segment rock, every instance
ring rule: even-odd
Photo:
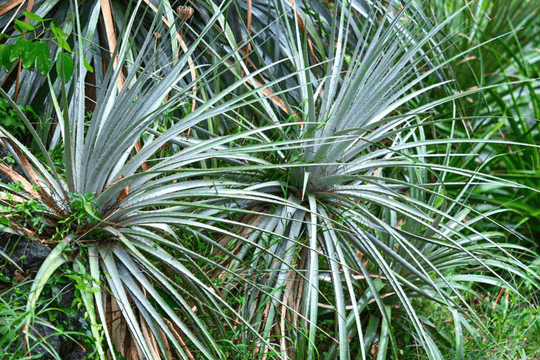
[[[32,241],[25,238],[0,232],[0,249],[7,254],[11,254],[10,258],[16,262],[26,273],[22,275],[29,275],[38,271],[41,265],[52,250],[45,245],[36,241]],[[12,279],[15,274],[15,268],[8,262],[7,266],[5,267],[3,275],[10,279]],[[5,260],[0,259],[3,263]]]
[[[6,175],[2,173],[0,173],[0,182],[2,183],[9,184],[14,182]],[[7,149],[1,146],[0,147],[0,159],[4,158],[10,154]],[[13,169],[21,176],[25,176],[23,171],[22,170],[19,166],[15,166]]]
[[[11,179],[2,173],[0,173],[0,182],[7,184],[12,183]],[[1,159],[8,155],[9,153],[4,147],[0,146],[0,159]]]
[[[9,155],[9,153],[7,149],[2,146],[0,146],[0,159],[5,157]]]
[[[79,351],[75,351],[67,355],[64,359],[67,360],[84,360],[88,352],[83,350],[77,350]]]

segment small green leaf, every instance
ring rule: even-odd
[[[61,28],[52,25],[51,30],[53,34],[57,40],[60,47],[69,52],[72,52],[71,48],[66,40],[65,40],[69,35],[64,32]]]
[[[10,55],[12,51],[13,47],[12,45],[2,45],[4,44],[0,45],[0,68],[1,70],[2,66],[7,70],[5,71],[10,71],[13,64],[13,61],[10,60]]]
[[[10,58],[9,56],[9,61],[13,62],[20,58],[22,54],[28,51],[31,43],[32,42],[21,37],[17,41],[11,51]]]
[[[27,31],[31,31],[35,30],[35,27],[28,23],[17,19],[15,21],[15,28],[20,32]]]
[[[4,125],[9,128],[10,127],[11,127],[18,124],[15,118],[9,115],[5,117],[3,123],[4,121]]]
[[[38,22],[42,22],[44,20],[40,16],[35,14],[31,12],[24,11],[23,14],[31,20]]]
[[[9,108],[10,107],[8,103],[5,99],[1,98],[0,101],[0,108],[1,110],[5,110]],[[0,45],[0,49],[1,51],[1,46],[3,45]]]
[[[66,53],[59,53],[57,58],[56,61],[56,69],[60,77],[63,71],[64,72],[65,82],[68,82],[71,77],[73,73],[74,67],[73,59],[70,54]]]
[[[91,73],[95,72],[94,71],[93,67],[90,64],[84,57],[83,60],[83,64],[86,69]]]
[[[33,70],[37,54],[36,54],[35,50],[37,43],[29,42],[28,41],[28,46],[27,51],[22,52],[22,64],[24,68],[29,70]]]
[[[51,29],[55,35],[56,36],[63,37],[67,37],[70,35],[66,33],[61,29],[61,28],[57,26],[53,23],[51,27]]]
[[[68,52],[70,52],[72,51],[67,41],[62,38],[61,37],[58,41],[59,46]]]
[[[47,75],[50,69],[51,65],[50,51],[48,47],[45,43],[37,43],[34,48],[36,53],[37,61],[37,69],[39,73],[43,76]]]

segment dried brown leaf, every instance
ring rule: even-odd
[[[190,360],[195,360],[195,358],[183,340],[183,339],[181,335],[181,330],[176,327],[171,321],[165,318],[163,318],[164,321],[167,325],[173,334],[177,341],[178,341]]]
[[[41,197],[39,193],[35,191],[31,183],[27,181],[24,177],[20,175],[15,171],[9,167],[5,166],[4,164],[0,164],[0,172],[9,177],[12,181],[16,183],[20,182],[22,185],[26,193],[35,198],[41,200]]]
[[[22,4],[26,0],[11,0],[0,6],[0,16],[2,16],[14,8]]]
[[[157,342],[148,326],[147,322],[146,321],[142,315],[140,315],[140,320],[142,332],[143,335],[146,340],[146,344],[147,344],[152,354],[152,359],[157,360],[161,360],[161,358]]]

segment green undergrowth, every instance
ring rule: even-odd
[[[463,328],[464,360],[540,359],[540,294],[523,284],[519,289],[520,293],[515,293],[504,288],[491,286],[475,290],[476,294],[469,294],[465,295],[467,302],[470,306],[469,314],[472,309],[480,319],[488,332],[483,334],[475,327],[472,333]],[[452,314],[433,302],[418,300],[417,305],[420,310],[426,317],[426,327],[430,327],[433,332],[438,332],[442,343],[446,342],[447,346],[440,348],[446,350],[445,359],[457,359],[455,352],[456,335],[454,330]],[[403,359],[423,359],[423,356],[417,356],[412,352],[408,351],[409,355]]]
[[[81,307],[80,294],[76,291],[70,296],[73,288],[67,285],[67,277],[63,276],[46,285],[43,291],[43,296],[32,311],[27,308],[27,304],[31,282],[23,280],[20,273],[10,283],[2,283],[0,287],[0,346],[1,360],[39,359],[51,356],[58,358],[61,354],[50,344],[54,341],[61,341],[60,351],[67,353],[79,350],[90,350],[87,359],[92,359],[91,350],[92,339],[86,334],[84,315],[78,314]],[[29,334],[30,343],[24,344],[21,334]],[[20,278],[21,282],[15,279]],[[66,275],[70,272],[66,271]]]

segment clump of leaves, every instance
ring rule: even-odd
[[[36,199],[30,199],[17,202],[13,202],[9,205],[0,205],[0,227],[13,228],[17,230],[22,228],[27,229],[32,229],[34,233],[41,234],[47,225],[46,219],[44,215],[48,212],[48,208],[43,203]],[[19,185],[10,184],[11,189],[21,189],[23,188]],[[13,196],[8,193],[7,200],[13,200]]]
[[[65,81],[69,81],[73,73],[73,62],[72,51],[67,39],[69,35],[62,30],[62,28],[56,25],[48,19],[44,19],[40,16],[31,12],[26,11],[22,13],[30,21],[14,20],[14,26],[16,33],[10,36],[3,34],[3,37],[10,39],[9,43],[4,44],[0,44],[0,70],[4,67],[6,71],[10,71],[15,61],[21,60],[23,68],[28,70],[33,71],[36,63],[38,72],[43,76],[47,76],[51,68],[51,53],[47,42],[52,41],[63,50],[58,53],[56,61],[57,70],[58,74],[65,73]],[[32,33],[33,37],[30,39],[25,38],[26,33]],[[93,70],[86,60],[85,65],[89,70]],[[44,35],[53,34],[53,38],[49,38]]]
[[[261,95],[267,84],[231,100],[229,96],[238,88],[245,88],[256,73],[237,80],[176,122],[161,131],[154,130],[151,126],[170,110],[191,99],[193,86],[201,81],[194,77],[183,86],[190,68],[191,56],[224,12],[217,10],[194,44],[173,64],[156,70],[154,66],[142,67],[143,59],[152,58],[152,65],[157,64],[161,53],[146,42],[145,52],[132,63],[127,60],[129,36],[124,37],[120,45],[118,69],[127,68],[126,87],[117,88],[125,75],[110,65],[102,84],[102,90],[96,95],[96,107],[87,123],[84,100],[86,96],[85,75],[87,71],[80,61],[72,79],[77,83],[72,94],[62,87],[63,102],[53,104],[64,131],[62,135],[65,178],[61,176],[49,152],[26,117],[1,88],[0,92],[13,107],[32,135],[44,158],[46,166],[13,135],[2,129],[2,138],[30,177],[15,202],[27,198],[39,198],[48,209],[49,228],[58,231],[44,234],[42,240],[55,247],[36,275],[27,304],[27,311],[34,311],[44,285],[50,281],[54,273],[70,266],[78,273],[85,272],[90,275],[75,279],[92,331],[98,358],[105,359],[106,346],[112,350],[116,344],[128,344],[122,355],[131,358],[156,358],[156,352],[166,356],[172,352],[182,358],[200,356],[210,359],[226,359],[215,338],[234,328],[238,320],[249,325],[248,321],[221,296],[190,262],[198,255],[183,245],[175,232],[188,230],[213,246],[224,247],[201,232],[212,228],[229,235],[228,230],[208,224],[200,210],[206,207],[227,213],[228,197],[218,199],[216,204],[199,203],[228,188],[241,186],[225,178],[225,168],[209,179],[196,172],[185,176],[178,168],[197,168],[207,160],[216,159],[241,165],[265,162],[246,153],[239,156],[223,144],[264,132],[256,128],[249,134],[234,134],[225,140],[210,135],[196,143],[180,144],[189,150],[164,154],[159,151],[165,144],[178,142],[178,135],[214,116],[219,118],[245,105],[244,99]],[[153,134],[138,151],[131,151],[146,132]],[[212,72],[227,67],[225,57],[210,66]],[[138,13],[134,10],[125,30],[129,34]],[[113,321],[124,330],[112,332],[109,326]],[[153,26],[163,28],[162,16],[157,16]],[[77,49],[83,49],[82,38],[78,37]],[[144,172],[144,164],[152,165]]]
[[[0,98],[0,125],[6,128],[10,129],[13,134],[21,138],[29,134],[27,129],[24,123],[20,119],[16,111],[12,109],[10,105],[4,98]],[[40,119],[31,106],[18,106],[26,115],[30,121],[34,122]]]
[[[84,194],[70,193],[68,202],[69,214],[67,218],[58,222],[59,224],[63,224],[64,226],[62,230],[56,232],[60,238],[65,237],[70,232],[74,232],[81,236],[86,235],[91,232],[93,236],[98,236],[98,230],[96,226],[102,222],[93,193]]]

